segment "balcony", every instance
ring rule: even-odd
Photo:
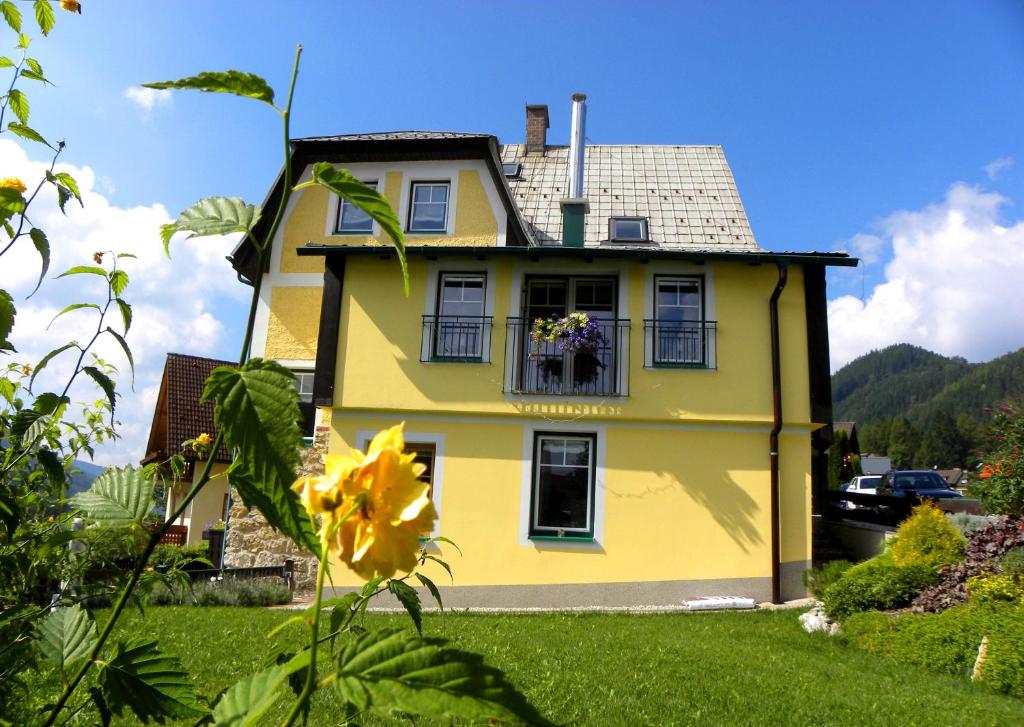
[[[531,339],[532,320],[520,318],[507,318],[506,357],[509,369],[506,373],[505,390],[512,393],[571,396],[623,396],[627,394],[629,320],[596,319],[599,332],[597,348],[592,351],[573,352],[564,350],[558,342],[542,341],[535,344]]]
[[[489,363],[493,324],[493,316],[423,316],[420,361],[431,362]]]
[[[646,319],[644,323],[645,337],[645,368],[675,368],[716,369],[716,321],[661,321]]]

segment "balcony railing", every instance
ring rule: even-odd
[[[661,321],[646,319],[644,323],[645,329],[645,368],[685,368],[716,369],[716,321]]]
[[[505,385],[506,391],[528,394],[600,396],[619,396],[627,394],[629,320],[607,320],[595,319],[599,327],[598,346],[592,351],[569,352],[561,349],[558,342],[541,341],[538,345],[531,340],[532,321],[521,318],[507,318],[506,357],[508,368]]]
[[[424,362],[469,362],[486,363],[490,361],[490,354],[493,324],[493,317],[489,316],[476,317],[472,316],[423,316],[420,360]]]

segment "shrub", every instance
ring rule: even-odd
[[[853,564],[846,560],[835,560],[823,564],[816,568],[805,570],[802,574],[802,583],[815,598],[821,599],[826,589],[840,578]]]
[[[1003,557],[1012,550],[1024,545],[1024,520],[1001,517],[969,533],[963,561],[939,571],[941,578],[938,584],[923,591],[912,605],[913,610],[920,612],[938,612],[953,605],[965,603],[967,599],[966,582],[973,576],[996,572],[1002,568],[1001,562]]]
[[[1009,402],[999,407],[994,414],[991,429],[992,437],[991,450],[983,454],[979,473],[972,478],[968,488],[971,495],[977,497],[983,504],[988,512],[1019,517],[1024,515],[1024,413],[1020,402]]]
[[[223,606],[236,606],[245,607],[282,605],[291,602],[291,593],[286,582],[278,578],[244,579],[229,578],[221,581],[201,581],[192,585],[191,589],[158,587],[149,595],[148,604],[156,606],[169,605]]]
[[[959,530],[946,518],[942,511],[930,503],[923,503],[914,508],[911,515],[898,528],[895,540],[891,547],[892,560],[895,564],[903,566],[921,564],[937,570],[960,561],[963,556],[966,544],[966,540]]]
[[[206,543],[187,546],[181,546],[162,542],[155,547],[149,562],[153,566],[164,566],[168,568],[180,568],[191,563],[198,561],[208,565],[208,547]]]
[[[1024,697],[1024,608],[1008,604],[978,605],[954,606],[939,614],[900,614],[864,613],[854,614],[844,622],[841,638],[853,646],[890,658],[902,664],[914,665],[932,671],[970,679],[982,638],[987,635],[989,642],[987,654],[979,674],[978,682],[998,692]]]
[[[937,582],[938,576],[933,568],[924,564],[899,565],[893,562],[891,554],[887,552],[880,556],[852,567],[843,574],[839,580],[826,588],[822,597],[826,613],[834,620],[841,620],[852,614],[860,611],[893,609],[908,605],[923,589]]]
[[[1024,579],[1024,546],[1015,546],[1007,551],[1003,557],[1000,564],[1002,570],[1005,574],[1017,577],[1019,579]]]
[[[1024,605],[1024,585],[1012,576],[1006,575],[989,574],[970,578],[967,582],[966,587],[970,602],[983,604],[1002,603],[1014,603]]]
[[[964,512],[946,513],[947,519],[962,533],[966,536],[978,528],[987,524],[991,521],[988,517]]]

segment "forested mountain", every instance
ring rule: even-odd
[[[974,450],[984,445],[987,416],[983,409],[996,406],[1007,398],[1024,398],[1024,348],[989,362],[972,364],[961,358],[948,358],[909,344],[898,344],[862,356],[839,370],[832,377],[834,416],[835,421],[855,421],[858,427],[861,450],[890,455],[897,467],[972,466]]]

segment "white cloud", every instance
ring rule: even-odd
[[[849,246],[855,256],[859,257],[865,264],[873,264],[879,261],[886,246],[886,242],[881,238],[875,235],[860,234],[856,234],[849,240]]]
[[[144,119],[149,119],[156,108],[169,107],[173,102],[171,90],[146,88],[137,86],[133,86],[125,89],[123,96],[138,106]]]
[[[847,295],[828,302],[831,355],[833,370],[870,350],[901,342],[912,343],[943,354],[961,356],[973,361],[984,361],[1024,346],[1024,299],[1019,289],[1024,276],[1024,219],[1005,226],[999,222],[999,212],[1008,199],[958,182],[949,189],[943,201],[915,211],[897,211],[879,224],[894,253],[885,270],[885,282],[877,285],[865,301]]]
[[[226,327],[242,319],[251,289],[239,284],[226,258],[238,237],[173,240],[171,261],[165,257],[159,235],[159,226],[173,220],[162,204],[118,208],[97,190],[103,180],[90,169],[58,164],[57,171],[68,171],[78,180],[84,200],[84,208],[72,201],[67,206],[67,217],[61,214],[48,187],[34,202],[31,211],[34,222],[48,233],[52,255],[50,270],[37,295],[25,300],[39,278],[40,257],[27,239],[18,241],[3,258],[1,286],[14,295],[17,315],[13,341],[19,353],[11,358],[34,365],[46,352],[69,340],[89,341],[96,328],[96,312],[83,310],[68,313],[46,328],[55,314],[71,302],[105,300],[105,284],[97,277],[85,275],[54,279],[56,275],[75,265],[91,265],[94,252],[129,252],[138,258],[121,260],[131,282],[124,295],[133,307],[133,322],[127,338],[135,360],[136,378],[133,392],[127,362],[116,341],[108,335],[100,338],[95,352],[120,368],[117,419],[121,421],[123,440],[104,446],[96,455],[102,463],[136,463],[143,455],[165,355],[170,351],[234,359],[238,342],[228,339]],[[6,175],[17,176],[28,182],[41,178],[46,164],[29,159],[17,143],[0,140],[0,166]],[[73,358],[67,353],[55,359],[38,378],[37,390],[47,390],[62,384],[72,370]],[[75,401],[94,400],[103,395],[87,381],[71,391]],[[113,311],[113,326],[120,330],[120,315]]]
[[[1015,160],[1011,157],[1005,157],[994,160],[985,166],[984,168],[989,180],[995,180],[1004,171],[1014,166]]]

